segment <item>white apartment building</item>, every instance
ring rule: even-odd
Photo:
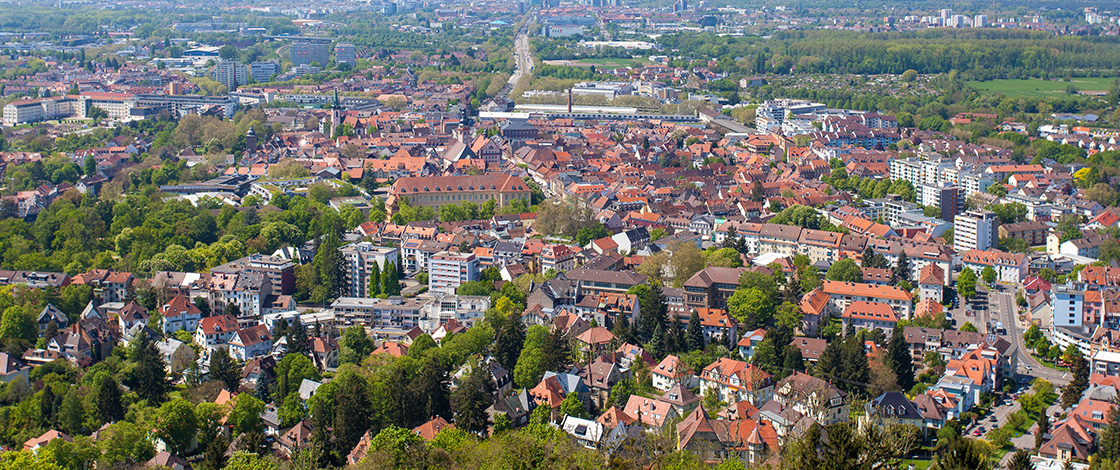
[[[442,252],[433,256],[429,261],[429,289],[434,292],[454,293],[457,288],[464,283],[477,280],[479,273],[479,261],[473,253]]]
[[[375,262],[380,272],[384,272],[387,265],[392,264],[400,266],[400,250],[396,248],[376,246],[369,242],[358,242],[348,244],[339,248],[344,260],[344,265],[346,284],[346,295],[353,297],[369,297],[369,278]]]
[[[400,297],[392,297],[388,299],[378,299],[351,297],[341,297],[332,303],[331,308],[335,325],[341,328],[352,325],[362,325],[370,329],[408,330],[419,325],[427,306],[427,301],[415,299],[404,299]]]
[[[236,90],[238,86],[247,84],[249,81],[249,70],[247,66],[237,61],[226,61],[224,60],[217,63],[214,70],[213,75],[214,80],[226,86],[229,92]]]
[[[989,211],[968,211],[964,213],[956,215],[954,222],[955,227],[954,236],[954,249],[959,252],[971,250],[985,250],[996,246],[998,241],[997,231],[999,222],[995,214]]]

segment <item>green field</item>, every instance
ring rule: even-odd
[[[1066,93],[1066,88],[1071,84],[1081,92],[1092,91],[1107,91],[1116,79],[1112,78],[1074,78],[1069,81],[1044,80],[1038,79],[1014,80],[996,80],[980,82],[969,82],[972,86],[980,90],[995,93],[1000,93],[1010,97],[1034,97],[1038,98],[1059,96]]]

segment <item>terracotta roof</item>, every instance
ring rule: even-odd
[[[874,285],[860,283],[844,282],[825,280],[822,286],[823,291],[830,295],[846,295],[904,301],[912,300],[912,294],[896,286]]]
[[[878,302],[856,301],[852,301],[842,314],[842,318],[869,320],[891,322],[897,322],[898,319],[890,305]]]
[[[450,424],[442,417],[437,416],[425,423],[412,429],[411,432],[429,441],[435,438],[438,433],[444,429],[450,428],[454,428],[454,425]]]

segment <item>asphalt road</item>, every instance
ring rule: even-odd
[[[1069,383],[1070,378],[1068,373],[1044,366],[1031,356],[1030,351],[1025,345],[1023,339],[1023,334],[1030,325],[1020,322],[1017,313],[1018,308],[1015,302],[1015,291],[1010,286],[998,284],[995,288],[990,290],[988,297],[990,309],[985,311],[989,315],[993,326],[997,321],[1001,322],[1007,331],[1003,337],[1012,343],[1014,347],[1018,352],[1018,362],[1017,373],[1023,375],[1045,379],[1057,387],[1063,386]]]

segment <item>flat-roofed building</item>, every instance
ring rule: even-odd
[[[334,324],[340,327],[352,325],[360,325],[377,330],[408,330],[418,325],[427,308],[427,300],[407,299],[393,297],[386,299],[347,297],[340,297],[333,302],[331,306]]]
[[[441,252],[435,255],[428,261],[429,275],[429,289],[434,292],[454,293],[456,289],[464,283],[477,280],[479,275],[479,259],[472,253]]]
[[[379,272],[383,272],[390,263],[396,265],[400,270],[400,252],[399,248],[375,246],[372,242],[357,242],[340,247],[340,251],[343,255],[347,295],[353,297],[369,297],[369,277],[376,263]]]

